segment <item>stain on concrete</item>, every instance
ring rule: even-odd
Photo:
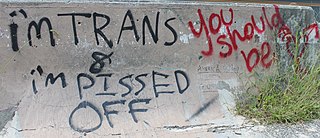
[[[12,107],[7,109],[1,110],[0,111],[0,130],[2,130],[7,123],[8,121],[12,120],[12,119],[15,114],[15,112],[17,109],[16,107]]]
[[[216,88],[220,90],[224,89],[232,92],[233,91],[235,90],[231,89],[230,85],[224,81],[218,81],[218,85],[217,83]]]
[[[196,117],[206,110],[210,105],[216,101],[218,96],[216,96],[211,99],[211,100],[206,103],[200,108],[192,115],[191,116],[190,118],[185,121],[190,121],[192,119]]]

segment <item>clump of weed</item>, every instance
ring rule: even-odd
[[[292,45],[293,57],[291,57],[292,60],[286,69],[278,63],[274,63],[276,69],[273,73],[263,76],[256,73],[255,81],[251,83],[250,88],[254,88],[257,94],[245,93],[246,99],[238,99],[236,106],[236,112],[241,115],[258,120],[262,123],[296,123],[320,118],[320,65],[317,63],[310,65],[306,64],[302,64],[303,57],[299,56],[301,49],[299,39],[301,37],[295,37],[296,39],[295,44]],[[319,61],[319,54],[317,61]]]

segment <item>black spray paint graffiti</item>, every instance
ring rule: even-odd
[[[67,84],[64,73],[59,73],[55,78],[53,74],[54,73],[49,73],[46,77],[44,85],[45,87],[49,87],[48,86],[49,81],[52,84],[54,84],[60,77],[61,83],[62,88],[64,88],[68,85]],[[37,95],[38,91],[35,79],[33,79],[32,82],[32,88],[35,95],[36,93]],[[36,69],[38,72],[41,77],[44,73],[44,72],[41,66],[39,64]],[[33,68],[30,73],[32,76],[36,72]]]
[[[45,17],[44,17],[40,19],[38,23],[36,21],[32,21],[29,23],[27,31],[28,31],[27,35],[27,39],[29,43],[30,46],[33,46],[32,41],[31,33],[33,28],[35,29],[36,37],[36,38],[41,39],[41,28],[43,23],[46,23],[48,28],[50,38],[50,42],[51,46],[55,46],[55,40],[53,36],[53,30],[51,22],[49,18]],[[18,27],[19,27],[16,23],[12,21],[13,22],[9,25],[10,29],[10,33],[11,39],[12,50],[16,52],[19,51],[18,38]],[[27,13],[22,9],[19,10],[19,12],[25,17],[23,18],[28,18]],[[13,17],[17,16],[16,11],[14,11],[9,14],[12,18]]]
[[[145,90],[146,85],[145,84],[146,80],[140,78],[142,77],[146,78],[150,73],[137,74],[139,75],[131,74],[127,75],[119,79],[118,85],[128,88],[126,92],[107,92],[108,88],[110,87],[107,82],[107,78],[111,78],[113,74],[112,73],[108,74],[99,74],[95,77],[85,73],[80,73],[77,77],[77,82],[79,97],[80,101],[84,99],[83,92],[91,92],[90,89],[97,85],[95,80],[101,77],[104,77],[103,89],[106,90],[102,93],[96,93],[95,96],[114,96],[119,95],[124,98],[130,94],[138,95]],[[180,70],[176,70],[172,76],[176,77],[175,78],[176,86],[176,90],[166,91],[158,91],[157,88],[160,87],[167,87],[172,84],[157,83],[157,78],[162,77],[167,78],[171,75],[166,74],[155,71],[151,73],[153,93],[155,98],[158,98],[160,94],[172,94],[176,91],[182,94],[188,89],[190,85],[190,81],[187,75],[184,71]],[[101,105],[103,109],[105,116],[110,127],[113,129],[114,125],[111,121],[110,116],[111,114],[116,115],[118,114],[118,111],[109,109],[111,106],[122,105],[122,106],[128,103],[128,112],[131,116],[134,122],[138,124],[138,120],[136,116],[136,112],[147,112],[148,109],[133,108],[135,104],[149,104],[152,100],[151,98],[143,99],[135,98],[130,101],[123,99],[112,101],[106,101]],[[79,104],[72,112],[69,118],[69,123],[72,128],[76,131],[81,132],[91,132],[99,128],[100,126],[94,127],[90,129],[82,129],[74,125],[73,116],[78,110],[83,109],[90,108],[96,112],[98,117],[102,115],[98,109],[98,108],[88,101],[84,101]],[[133,79],[139,83],[140,83],[141,87],[137,92],[133,92],[133,87],[124,80],[133,80]],[[182,85],[181,81],[184,81],[184,85]],[[101,119],[99,124],[104,120]]]
[[[103,114],[106,118],[107,122],[111,128],[115,127],[111,120],[111,115],[117,115],[119,111],[110,109],[111,107],[128,104],[128,113],[131,115],[133,122],[138,123],[137,113],[147,112],[149,110],[146,108],[137,108],[133,105],[140,104],[149,104],[153,98],[142,98],[127,99],[129,94],[133,94],[137,97],[142,91],[146,92],[146,82],[152,82],[152,86],[154,97],[157,98],[163,94],[173,94],[176,92],[182,94],[188,89],[190,85],[190,81],[187,74],[181,70],[175,70],[172,75],[167,74],[161,72],[153,71],[150,73],[134,74],[130,74],[122,77],[117,80],[119,80],[117,84],[127,89],[127,91],[121,92],[108,92],[109,85],[108,80],[113,77],[113,73],[105,73],[107,74],[100,73],[105,65],[105,59],[109,59],[107,61],[109,65],[113,62],[111,60],[113,52],[109,54],[105,54],[101,52],[95,52],[91,55],[94,61],[90,67],[89,71],[96,75],[92,75],[85,73],[79,73],[76,78],[77,85],[78,89],[79,99],[83,100],[71,113],[69,117],[69,124],[72,129],[79,132],[91,132],[96,130],[101,127],[103,119]],[[103,110],[103,113],[100,112],[98,107],[93,104],[89,101],[85,100],[84,95],[85,92],[89,93],[92,88],[96,86],[101,86],[96,83],[96,79],[103,79],[103,84],[102,84],[104,92],[96,92],[94,96],[114,96],[119,95],[120,99],[111,101],[105,101],[101,106]],[[100,121],[97,125],[91,128],[85,128],[76,126],[73,117],[78,111],[84,109],[93,110],[97,115]],[[45,87],[48,87],[49,82],[53,85],[60,79],[62,88],[67,88],[67,83],[66,78],[63,72],[62,72],[55,76],[51,73],[47,74],[44,84]],[[175,77],[175,83],[176,89],[168,91],[158,91],[158,87],[168,87],[169,85],[173,85],[173,83],[159,83],[157,79],[166,79],[171,76]],[[36,70],[32,69],[31,74],[34,75],[37,69],[40,76],[46,73],[39,64],[36,69]],[[140,85],[140,89],[134,92],[133,93],[134,87],[128,83],[130,81],[137,81]],[[35,80],[33,78],[32,85],[34,94],[37,94],[38,92]],[[152,79],[149,81],[145,80],[148,78]]]
[[[27,33],[28,41],[30,46],[33,46],[32,43],[31,31],[32,27],[35,29],[36,33],[36,37],[39,39],[41,39],[41,28],[43,23],[45,22],[47,24],[50,38],[51,46],[55,46],[55,39],[53,37],[53,30],[52,25],[49,19],[50,18],[44,17],[40,19],[38,23],[37,23],[34,21],[30,22],[29,26],[28,27],[28,35]]]
[[[88,101],[82,101],[71,113],[69,117],[69,123],[70,127],[76,131],[81,132],[91,132],[101,127],[102,120],[103,122],[102,114],[96,106]],[[105,92],[103,93],[96,93],[95,96],[116,96],[117,94],[121,94],[121,97],[124,97],[131,93],[133,89],[131,86],[123,82],[124,79],[130,79],[135,74],[131,74],[120,79],[119,80],[119,85],[126,87],[129,91],[125,93],[111,93],[107,92],[107,88],[109,87],[107,82],[107,78],[111,78],[112,74],[100,74],[96,75],[96,78],[88,74],[84,73],[80,73],[77,77],[77,82],[79,97],[81,101],[83,98],[83,90],[87,90],[91,88],[95,85],[97,85],[95,79],[103,77],[104,81],[103,85]],[[95,111],[100,121],[98,125],[94,127],[89,129],[85,129],[78,127],[74,125],[73,116],[78,110],[83,109],[90,109]],[[181,95],[187,90],[190,85],[190,81],[185,72],[177,69],[174,73],[175,75],[177,90]],[[119,100],[111,101],[105,101],[102,105],[103,111],[108,123],[111,128],[114,126],[110,118],[110,114],[117,115],[119,111],[107,109],[108,107],[118,105],[116,104],[124,105],[128,101],[124,99]],[[128,104],[128,113],[131,115],[134,122],[138,123],[138,120],[136,116],[136,112],[147,112],[147,109],[134,108],[134,104],[149,104],[152,99],[151,98],[147,99],[132,99]],[[172,94],[176,91],[170,91],[170,93],[160,92],[157,91],[156,88],[161,86],[165,87],[170,84],[160,84],[156,83],[155,76],[165,76],[169,77],[169,75],[153,71],[152,70],[152,81],[154,85],[152,86],[155,91],[154,92],[155,97],[158,98],[160,94]],[[47,87],[49,80],[51,84],[54,84],[59,77],[61,80],[61,84],[62,88],[66,88],[66,82],[64,74],[62,72],[54,78],[51,72],[46,79],[45,86]],[[135,77],[135,80],[141,84],[141,88],[133,94],[137,95],[145,89],[145,82],[139,77],[146,77],[149,73],[143,73],[145,74],[140,74]],[[186,82],[185,86],[182,87],[180,83],[184,79],[185,83]],[[32,85],[35,87],[34,79]],[[82,84],[85,80],[86,84]],[[38,90],[34,93],[37,94]],[[34,69],[32,72],[35,73]],[[177,77],[179,76],[184,78]]]
[[[85,73],[80,73],[77,77],[77,82],[79,97],[80,100],[84,99],[83,94],[85,92],[89,92],[88,90],[96,85],[97,85],[95,80],[99,78],[103,78],[104,80],[103,86],[104,92],[94,94],[97,96],[115,96],[119,94],[124,98],[130,94],[138,95],[146,89],[146,82],[150,82],[145,80],[150,73],[144,73],[136,75],[132,74],[127,75],[119,79],[118,84],[128,90],[124,92],[109,92],[107,91],[110,86],[108,85],[107,80],[112,77],[113,73],[105,74],[99,74],[95,77]],[[154,96],[156,98],[158,98],[160,94],[174,94],[175,90],[167,91],[158,91],[157,88],[160,87],[167,87],[172,84],[157,83],[157,78],[161,77],[168,78],[170,75],[162,73],[156,71],[152,71],[151,75],[151,79]],[[174,75],[176,84],[176,91],[182,94],[187,90],[190,85],[190,81],[187,75],[184,71],[180,70],[175,70]],[[97,107],[96,107],[88,101],[86,101],[79,104],[77,108],[75,108],[69,118],[69,122],[71,127],[75,130],[81,132],[90,132],[96,130],[101,126],[90,129],[82,129],[75,127],[72,120],[73,118],[73,114],[77,112],[77,110],[84,108],[89,107],[96,112],[99,117],[101,114]],[[110,114],[117,115],[119,111],[107,109],[107,107],[119,105],[123,105],[127,102],[126,98],[114,101],[105,101],[102,105],[102,107],[108,123],[111,128],[114,126],[110,118]],[[128,113],[130,113],[134,122],[139,122],[136,116],[136,112],[147,112],[148,109],[138,109],[134,108],[133,104],[149,104],[152,99],[151,98],[147,99],[142,99],[136,98],[138,99],[132,99],[128,104],[128,109],[129,109]],[[134,80],[141,84],[141,88],[135,92],[133,92],[133,87],[126,82]],[[82,105],[88,102],[88,106]],[[183,87],[181,81],[185,82]],[[140,79],[143,77],[145,79]]]
[[[119,93],[121,97],[125,97],[131,93],[137,96],[139,94],[144,90],[147,89],[144,87],[146,87],[145,83],[148,82],[152,82],[152,89],[154,90],[153,93],[156,98],[161,94],[172,94],[176,91],[175,90],[165,91],[158,91],[157,88],[160,87],[167,87],[173,84],[165,83],[157,83],[157,78],[165,76],[166,79],[170,76],[175,76],[177,91],[181,94],[183,94],[188,88],[190,84],[190,81],[187,75],[184,71],[180,70],[176,70],[175,72],[174,70],[174,75],[170,75],[154,71],[152,71],[151,76],[151,81],[146,81],[141,79],[141,77],[145,77],[146,78],[149,74],[150,73],[137,74],[139,75],[132,74],[121,77],[118,82],[118,85],[123,87],[127,89],[128,90],[124,92],[120,94],[121,93],[108,92],[109,84],[108,86],[107,80],[112,77],[113,73],[107,74],[99,74],[95,77],[85,73],[82,73],[78,74],[77,78],[77,82],[79,97],[80,101],[81,99],[82,101],[84,92],[91,88],[92,88],[96,85],[96,79],[101,78],[103,77],[104,81],[103,85],[103,89],[106,90],[102,93],[97,93],[96,96],[107,95],[115,96]],[[127,81],[132,83],[136,80],[141,86],[141,87],[138,91],[134,92],[132,92],[134,87],[130,85]],[[181,81],[185,81],[185,85],[183,87]]]
[[[13,22],[9,25],[10,29],[10,34],[11,38],[12,48],[13,51],[17,51],[19,50],[18,43],[18,34],[17,36],[18,32],[17,33],[18,29],[18,26],[13,20],[10,22]],[[27,16],[26,12],[22,9],[19,10],[19,12],[25,17],[23,18],[27,18]],[[12,18],[13,17],[17,16],[16,11],[14,11],[9,14]]]
[[[72,129],[79,132],[84,132],[89,133],[87,132],[92,132],[100,128],[102,124],[103,118],[101,113],[98,108],[88,101],[83,101],[72,111],[69,117],[69,124]],[[98,125],[94,126],[95,127],[85,129],[83,128],[77,127],[72,120],[75,113],[79,110],[85,108],[83,109],[87,109],[87,107],[90,108],[95,111],[95,112],[99,118],[99,122]],[[134,121],[134,122],[138,123],[138,118],[137,120],[136,113],[139,112],[147,112],[148,110],[149,109],[139,108],[134,108],[133,105],[136,104],[141,103],[150,104],[148,103],[152,100],[150,99],[133,99],[133,100],[129,102],[128,106],[129,110],[128,113],[130,113]],[[118,113],[118,111],[114,110],[109,111],[107,107],[110,106],[118,104],[123,105],[125,105],[126,100],[118,100],[116,101],[105,101],[102,105],[103,111],[104,109],[104,114],[110,127],[113,128],[113,123],[111,122],[110,115],[113,114],[117,115]]]
[[[38,90],[37,89],[35,80],[33,78],[32,82],[32,86],[34,94],[37,94]],[[38,65],[37,68],[37,70],[40,76],[42,76],[43,72],[42,68],[40,68],[42,67]],[[31,70],[30,74],[33,75],[34,75],[35,71],[34,69],[32,70]]]
[[[97,45],[100,45],[99,36],[108,44],[109,48],[112,48],[114,44],[107,34],[108,33],[107,28],[113,26],[108,26],[112,20],[112,18],[105,14],[95,12],[91,13],[78,13],[75,12],[71,13],[60,13],[56,15],[62,18],[67,17],[71,17],[72,27],[74,39],[74,44],[77,45],[79,44],[79,39],[77,31],[77,24],[76,22],[77,18],[83,17],[88,18],[92,18],[93,31]],[[60,30],[55,30],[52,23],[48,17],[43,17],[37,22],[33,20],[28,24],[27,33],[27,39],[30,46],[34,46],[32,40],[32,28],[34,28],[37,39],[41,39],[42,25],[45,23],[48,29],[49,35],[50,45],[54,47],[56,44],[54,36],[54,32]],[[155,25],[152,27],[150,19],[146,14],[142,20],[142,33],[141,31],[142,37],[142,45],[146,45],[146,29],[147,27],[154,43],[156,44],[159,40],[159,32],[160,12],[158,11],[155,16]],[[127,10],[124,16],[122,24],[120,28],[119,35],[118,34],[117,44],[119,44],[121,39],[122,33],[128,31],[132,31],[136,42],[139,42],[140,38],[136,24],[139,20],[135,21],[134,14],[132,14],[131,10]],[[177,40],[177,31],[169,24],[177,18],[173,17],[172,18],[166,19],[162,27],[165,27],[172,35],[172,40],[164,41],[163,46],[172,46]],[[12,50],[15,52],[19,51],[18,38],[18,24],[12,21],[10,25],[9,24],[11,36],[11,42]],[[18,11],[25,17],[23,18],[28,18],[27,13],[22,9]],[[101,25],[96,21],[99,19],[105,19],[105,24]],[[17,16],[16,10],[9,14],[12,17]],[[131,25],[124,26],[129,23]]]
[[[83,73],[78,73],[75,78],[78,90],[79,98],[82,101],[71,111],[69,118],[69,124],[72,129],[79,132],[91,132],[100,128],[105,116],[108,124],[111,128],[115,127],[112,121],[113,116],[118,115],[119,111],[111,108],[119,106],[127,106],[127,110],[133,121],[133,122],[138,123],[138,113],[148,112],[149,108],[138,108],[139,103],[147,105],[151,103],[153,98],[139,98],[127,99],[133,96],[138,96],[144,92],[149,92],[146,90],[153,90],[154,98],[158,98],[162,95],[171,95],[176,93],[183,94],[190,87],[190,81],[186,72],[179,70],[172,71],[172,74],[166,74],[162,72],[154,71],[137,74],[127,73],[129,75],[121,76],[116,83],[112,83],[124,88],[126,90],[122,92],[110,92],[108,81],[118,75],[114,75],[114,73],[101,73],[106,66],[112,64],[112,57],[114,52],[105,53],[96,51],[92,53],[93,62],[88,69],[91,74]],[[147,30],[148,30],[153,42],[157,44],[161,41],[159,37],[159,30],[166,30],[173,38],[160,42],[165,46],[172,46],[177,40],[177,32],[171,24],[175,21],[175,17],[167,18],[164,22],[160,23],[161,19],[160,15],[161,15],[160,11],[156,12],[153,18],[149,18],[148,15],[143,16],[141,23],[141,34],[137,26],[140,20],[135,18],[133,13],[131,10],[127,10],[124,15],[121,26],[119,26],[119,34],[116,43],[120,45],[123,35],[133,35],[136,42],[141,42],[141,45],[146,45]],[[72,30],[73,34],[74,45],[78,45],[80,43],[77,31],[77,18],[91,19],[95,38],[96,45],[100,45],[99,37],[100,39],[101,37],[112,50],[114,44],[109,34],[108,28],[113,27],[110,23],[113,19],[106,14],[94,12],[92,13],[79,13],[74,12],[70,13],[60,13],[56,16],[62,18],[71,17]],[[33,38],[42,39],[41,33],[48,30],[50,43],[52,47],[56,46],[56,41],[54,37],[54,31],[60,32],[59,30],[55,30],[53,22],[47,17],[41,17],[38,21],[32,20],[27,26],[27,39],[30,46],[34,47],[32,33],[32,32],[37,35]],[[39,86],[39,80],[33,79],[31,83],[34,94],[38,94],[41,86],[43,88],[50,87],[49,83],[53,85],[61,81],[61,88],[67,88],[67,82],[71,81],[66,79],[65,73],[61,72],[57,74],[49,73],[45,73],[40,64],[36,69],[32,69],[30,73],[35,77],[37,71],[39,75],[38,77],[45,77],[45,82]],[[75,114],[77,114],[79,110],[88,110],[86,109],[92,110],[95,112],[99,120],[97,125],[90,128],[77,126],[74,119]],[[104,101],[101,105],[103,112],[100,111],[98,107],[86,99],[86,94],[92,93],[94,87],[98,87],[103,86],[103,92],[96,92],[94,96],[110,96],[114,97],[118,96],[119,100]],[[10,29],[12,48],[14,52],[19,51],[18,38],[19,31],[18,26],[14,21],[9,25]],[[175,82],[160,83],[158,80],[168,79],[170,77],[174,77]],[[139,84],[139,88],[137,91],[129,82],[134,82]],[[175,86],[176,89],[168,90],[164,90],[161,88],[168,88],[168,86]],[[19,12],[26,18],[28,17],[25,11],[21,9]],[[147,88],[146,82],[152,82],[152,88]],[[98,85],[96,80],[102,79],[104,84]],[[10,14],[11,17],[17,16],[15,11]],[[147,81],[148,77],[151,79]]]
[[[92,57],[95,61],[90,67],[89,71],[94,74],[101,72],[103,68],[105,65],[105,64],[104,60],[107,59],[108,59],[110,65],[112,61],[111,62],[111,57],[113,54],[113,52],[109,53],[111,54],[106,55],[100,52],[94,52],[92,55]]]

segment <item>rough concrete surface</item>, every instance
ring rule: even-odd
[[[11,2],[1,1],[0,6],[0,77],[0,125],[2,129],[0,136],[7,137],[283,137],[276,131],[288,128],[284,126],[262,126],[249,124],[243,117],[234,115],[235,95],[244,91],[247,82],[253,73],[267,74],[271,72],[275,58],[284,64],[290,61],[291,49],[286,48],[292,41],[292,37],[298,29],[307,34],[301,44],[309,47],[299,53],[308,55],[304,62],[314,65],[318,49],[319,32],[313,11],[311,7],[256,4],[194,2],[134,2],[130,3],[120,2],[84,1],[74,2],[57,1],[53,3],[35,1]],[[292,132],[307,128],[300,133],[291,133],[282,135],[300,137],[304,136],[317,137],[319,126],[317,121],[312,124],[293,127]],[[274,52],[279,52],[280,57],[274,57]]]
[[[8,108],[10,109],[1,110],[0,113],[0,119],[1,117],[0,124],[0,129],[2,130],[7,123],[9,121],[13,118],[15,110],[15,108]]]

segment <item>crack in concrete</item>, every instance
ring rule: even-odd
[[[14,127],[11,126],[10,128],[12,128],[16,130],[17,132],[30,131],[35,131],[39,129],[43,129],[54,128],[69,128],[67,127],[56,127],[53,125],[48,125],[50,126],[46,126],[38,128],[30,128],[18,129]]]
[[[12,127],[10,128],[12,128],[19,132],[26,131],[33,131],[38,130],[34,128],[32,129],[19,129]]]
[[[175,130],[173,129],[180,130],[184,130],[197,127],[201,127],[214,125],[214,123],[209,123],[207,124],[201,124],[193,125],[179,126],[176,125],[172,126],[163,126],[163,128],[170,130]]]
[[[117,136],[121,135],[121,133],[118,133],[114,134],[110,134],[113,136]]]
[[[234,130],[232,131],[239,130],[247,128],[252,128],[253,126],[254,125],[250,126],[252,125],[248,126],[244,126],[228,125],[219,125],[221,126],[216,126],[208,128],[207,131],[207,132],[222,133],[226,132],[227,131]]]

